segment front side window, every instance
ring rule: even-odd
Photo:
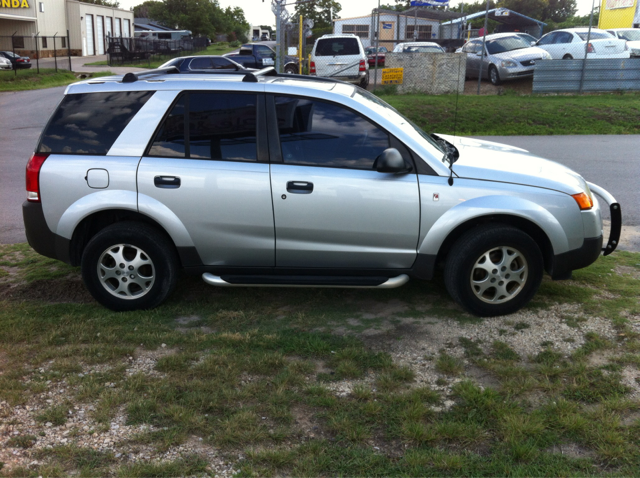
[[[372,123],[350,110],[336,104],[293,97],[275,97],[283,160],[285,164],[291,164],[324,167],[337,167],[355,169],[372,170],[375,159],[389,146],[389,135]]]
[[[257,94],[191,92],[182,96],[175,105],[158,131],[149,150],[148,156],[187,158],[188,159],[240,161],[257,161],[257,140],[256,136],[257,118]]]
[[[551,33],[544,36],[538,41],[537,45],[548,45],[554,43],[555,39],[558,35],[555,33]]]
[[[73,154],[105,155],[131,120],[154,93],[153,92],[128,92],[90,93],[66,95],[44,131],[38,148],[38,152]]]

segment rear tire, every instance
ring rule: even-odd
[[[522,231],[513,227],[500,225],[483,225],[475,228],[462,235],[449,252],[445,269],[445,285],[452,298],[470,313],[481,317],[496,316],[514,313],[527,304],[539,288],[543,273],[543,258],[539,247],[531,237]]]
[[[285,65],[284,72],[287,74],[298,74],[298,70],[296,66],[292,65],[287,65],[286,67]]]
[[[360,83],[359,86],[364,89],[365,89],[368,87],[369,81],[369,73],[367,73],[363,78]]]
[[[572,55],[568,54],[566,54],[563,58],[563,60],[571,60],[573,59]]]
[[[126,311],[148,309],[158,306],[169,296],[176,286],[179,262],[174,245],[164,232],[148,224],[132,222],[122,222],[108,226],[96,234],[89,242],[83,252],[81,264],[83,282],[94,298],[101,304],[114,311]]]

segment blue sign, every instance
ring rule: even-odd
[[[448,6],[449,2],[449,0],[411,0],[410,4],[411,4],[412,8],[414,6]]]
[[[383,23],[383,30],[389,30],[393,29],[393,23]]]

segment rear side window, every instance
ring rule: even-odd
[[[131,120],[154,93],[153,92],[121,92],[76,94],[66,95],[44,131],[37,152],[50,153],[96,155],[106,155],[113,144]]]
[[[159,129],[149,150],[148,156],[235,161],[257,161],[257,95],[241,93],[194,93],[182,95]]]
[[[359,47],[358,40],[354,38],[336,38],[332,39],[319,39],[316,50],[316,56],[325,56],[348,55],[359,55],[360,51]]]

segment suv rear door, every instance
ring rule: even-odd
[[[358,76],[359,72],[359,65],[361,60],[366,59],[361,49],[360,43],[357,37],[329,37],[318,39],[315,46],[313,55],[316,68],[317,76],[324,77],[331,77]]]
[[[378,173],[373,166],[377,156],[392,145],[401,148],[389,134],[366,118],[340,104],[301,97],[280,95],[266,98],[272,118],[269,122],[272,188],[276,234],[276,266],[346,269],[395,269],[410,268],[415,260],[420,225],[420,204],[416,171],[405,174]]]
[[[161,124],[139,165],[138,184],[140,211],[144,211],[145,201],[152,214],[160,215],[173,213],[184,224],[204,264],[222,266],[274,266],[274,229],[264,108],[264,95],[253,92],[236,92],[196,91],[181,93]],[[157,202],[168,209],[163,210]]]

